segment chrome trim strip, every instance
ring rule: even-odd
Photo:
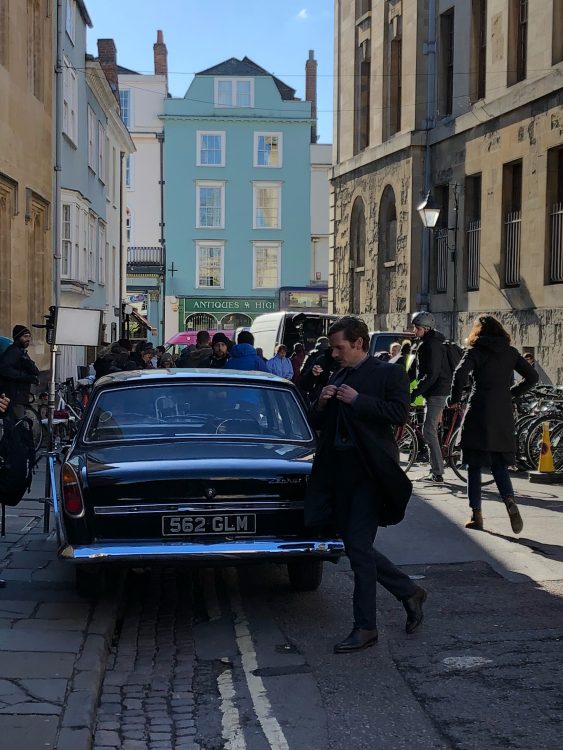
[[[228,504],[219,506],[215,503],[196,502],[192,503],[143,504],[137,504],[113,506],[93,506],[94,514],[98,516],[110,516],[127,515],[150,514],[189,513],[214,512],[220,514],[229,511],[237,512],[246,511],[269,510],[302,509],[302,503],[288,501],[268,502],[252,502],[248,501],[244,503]]]
[[[325,559],[336,558],[344,553],[344,546],[341,540],[309,540],[291,541],[273,538],[265,540],[255,539],[243,539],[227,541],[192,542],[188,541],[146,542],[133,542],[128,544],[121,542],[101,542],[90,545],[81,545],[75,546],[68,544],[59,550],[59,557],[64,560],[80,563],[118,562],[133,563],[163,560],[168,561],[221,562],[230,563],[237,560],[264,560],[280,558],[305,557]]]
[[[57,481],[55,472],[56,458],[54,454],[48,454],[48,467],[51,495],[57,540],[59,547],[67,543],[66,533],[62,517],[62,510],[57,489]]]

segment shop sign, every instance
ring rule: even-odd
[[[278,310],[278,300],[271,298],[249,298],[245,299],[237,298],[184,298],[184,313],[205,312],[213,314],[242,313],[251,314],[271,312]]]

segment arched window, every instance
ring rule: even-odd
[[[212,315],[205,313],[194,313],[187,316],[185,320],[185,330],[188,331],[211,330],[217,330],[219,327],[217,319]]]
[[[365,241],[366,235],[364,202],[361,197],[357,197],[353,205],[351,217],[350,238],[350,250],[352,267],[356,268],[365,266]]]
[[[348,312],[354,314],[359,314],[362,303],[361,300],[361,293],[362,279],[364,275],[366,234],[365,212],[364,201],[358,196],[355,200],[352,209],[350,225],[350,254],[349,277],[349,307]]]
[[[380,204],[379,219],[379,256],[380,262],[388,262],[396,260],[397,233],[397,220],[395,194],[391,186],[387,185],[383,192]]]
[[[250,327],[252,324],[252,319],[248,315],[241,313],[229,313],[222,318],[221,325],[223,330],[235,330],[240,327]]]

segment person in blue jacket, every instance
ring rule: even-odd
[[[267,364],[262,358],[258,356],[254,344],[254,339],[253,335],[250,331],[242,330],[237,337],[237,344],[232,347],[230,353],[230,358],[223,369],[250,370],[268,372]]]
[[[293,377],[293,367],[291,362],[287,357],[287,347],[281,343],[278,348],[275,356],[268,360],[267,365],[268,371],[273,374],[291,380]]]

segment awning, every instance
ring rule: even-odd
[[[150,331],[152,335],[157,335],[157,329],[151,325],[152,324],[133,307],[131,315],[141,326]]]

